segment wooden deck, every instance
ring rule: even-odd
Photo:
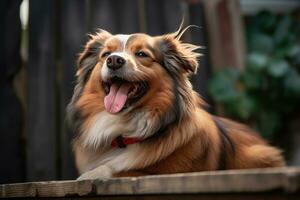
[[[105,180],[67,181],[33,182],[0,185],[0,198],[9,198],[13,197],[26,198],[34,198],[38,199],[46,197],[56,197],[62,199],[95,199],[101,197],[100,199],[189,199],[261,199],[300,199],[300,168],[287,168],[259,169],[243,170],[235,170],[207,172],[167,175],[138,177],[136,178],[114,178]]]

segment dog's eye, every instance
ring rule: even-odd
[[[112,53],[110,52],[106,52],[104,53],[103,53],[101,57],[103,58],[108,56]]]
[[[138,57],[143,57],[141,58],[145,57],[149,57],[148,56],[145,52],[141,51],[138,52],[134,54]]]

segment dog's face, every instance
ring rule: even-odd
[[[160,82],[158,77],[166,76],[165,71],[162,70],[159,64],[160,60],[160,56],[155,48],[154,40],[150,36],[142,34],[135,34],[131,35],[115,35],[110,37],[104,42],[103,47],[99,53],[99,68],[101,68],[100,77],[105,94],[104,103],[105,110],[110,113],[116,114],[134,106],[140,105],[143,101],[146,101],[148,94],[152,94],[159,89],[158,86]]]
[[[127,35],[114,35],[102,30],[95,35],[92,35],[78,61],[78,83],[75,89],[71,104],[72,110],[71,115],[74,115],[74,110],[79,111],[81,118],[88,118],[102,112],[106,112],[113,115],[122,115],[137,110],[147,110],[149,117],[155,117],[155,115],[159,115],[160,120],[164,121],[164,115],[173,111],[176,104],[181,103],[176,101],[183,98],[177,96],[184,95],[182,91],[187,90],[188,79],[188,75],[195,72],[197,68],[197,58],[199,54],[193,51],[199,47],[186,43],[182,43],[178,38],[182,35],[181,31],[165,35],[152,37],[142,33]],[[179,113],[172,113],[168,115],[175,115]]]

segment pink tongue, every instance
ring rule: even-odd
[[[109,94],[104,98],[104,103],[106,111],[112,113],[118,113],[124,106],[126,102],[128,93],[130,88],[130,84],[126,83],[121,85],[115,84],[113,84],[111,85]]]

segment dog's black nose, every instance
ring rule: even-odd
[[[116,70],[122,67],[126,62],[126,60],[120,56],[116,55],[112,55],[108,57],[106,61],[107,65],[107,67],[113,70]]]

